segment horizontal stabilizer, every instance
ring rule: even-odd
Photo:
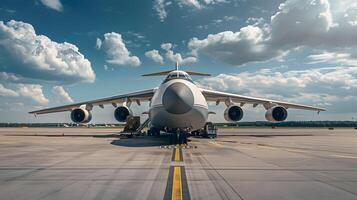
[[[153,73],[141,75],[144,76],[162,76],[166,75],[171,72],[175,70],[167,70],[169,71],[164,71]]]
[[[197,72],[189,71],[185,71],[186,73],[192,76],[211,76],[211,74]]]
[[[175,70],[170,70],[166,71],[164,71],[153,73],[141,75],[144,76],[164,76]],[[189,71],[184,71],[188,74],[192,76],[211,76],[210,74],[197,72]]]

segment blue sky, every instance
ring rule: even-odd
[[[277,1],[247,0],[163,0],[143,1],[135,0],[121,1],[109,0],[105,1],[93,0],[82,1],[64,0],[1,0],[0,5],[0,122],[69,122],[68,113],[53,114],[36,118],[26,113],[30,110],[108,96],[155,87],[162,81],[157,77],[143,78],[140,74],[170,69],[176,60],[180,61],[184,69],[212,73],[211,78],[194,78],[198,84],[212,89],[248,95],[264,97],[326,107],[329,111],[319,114],[302,111],[290,111],[289,120],[344,120],[357,119],[356,101],[357,97],[357,37],[357,3],[351,0],[342,1],[334,0],[283,0]],[[113,108],[107,107],[103,110],[95,108],[93,122],[114,122]],[[264,120],[264,108],[253,109],[246,105],[244,120]],[[210,108],[218,113],[211,120],[222,121],[224,106]],[[147,104],[139,108],[134,106],[135,112],[139,114],[147,109]]]

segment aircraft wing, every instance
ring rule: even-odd
[[[39,110],[28,112],[31,114],[37,114],[35,115],[42,114],[53,113],[57,112],[70,111],[75,108],[77,108],[83,105],[90,108],[97,106],[103,107],[106,104],[111,104],[114,106],[121,103],[129,101],[134,102],[149,101],[152,97],[157,88],[152,89],[140,91],[139,91],[127,94],[119,95],[105,98],[88,101],[81,102],[67,105],[63,106],[56,107]]]
[[[325,109],[317,107],[292,103],[267,99],[254,97],[246,96],[235,94],[216,91],[203,89],[201,88],[202,93],[205,97],[207,101],[223,102],[230,101],[236,103],[240,103],[241,105],[248,104],[253,104],[254,107],[260,104],[262,104],[265,108],[269,108],[275,105],[279,105],[285,107],[287,110],[287,108],[291,108],[309,110],[321,112],[319,111],[325,111]]]

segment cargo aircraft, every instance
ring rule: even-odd
[[[190,76],[210,76],[210,74],[179,70],[178,62],[174,70],[165,71],[142,75],[145,76],[166,76],[160,86],[156,88],[125,94],[62,106],[33,111],[29,113],[37,115],[43,114],[69,111],[72,122],[81,124],[90,122],[92,118],[92,110],[94,106],[98,106],[102,108],[107,104],[111,104],[115,109],[114,114],[115,119],[120,122],[125,122],[133,113],[130,107],[131,103],[135,102],[139,105],[143,102],[149,102],[148,116],[147,121],[149,125],[151,134],[155,135],[159,135],[161,130],[172,134],[179,142],[186,141],[187,133],[200,129],[206,124],[209,115],[215,112],[210,112],[207,102],[214,102],[218,105],[223,102],[226,107],[224,114],[225,120],[232,122],[240,121],[243,117],[243,112],[242,107],[247,104],[252,104],[254,108],[261,104],[266,109],[265,118],[271,122],[280,122],[285,120],[288,115],[287,109],[302,109],[320,112],[326,110],[322,108],[292,103],[248,96],[204,89],[197,86],[193,81]]]

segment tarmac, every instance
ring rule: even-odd
[[[118,130],[110,128],[0,128],[0,199],[9,200],[38,199],[64,200],[81,199],[215,199],[274,200],[278,199],[337,200],[357,199],[357,130],[352,128],[328,130],[329,129],[254,128],[220,129],[216,139],[191,138],[189,144],[180,146],[170,145],[168,137],[154,137],[144,136],[132,138],[116,137]]]

